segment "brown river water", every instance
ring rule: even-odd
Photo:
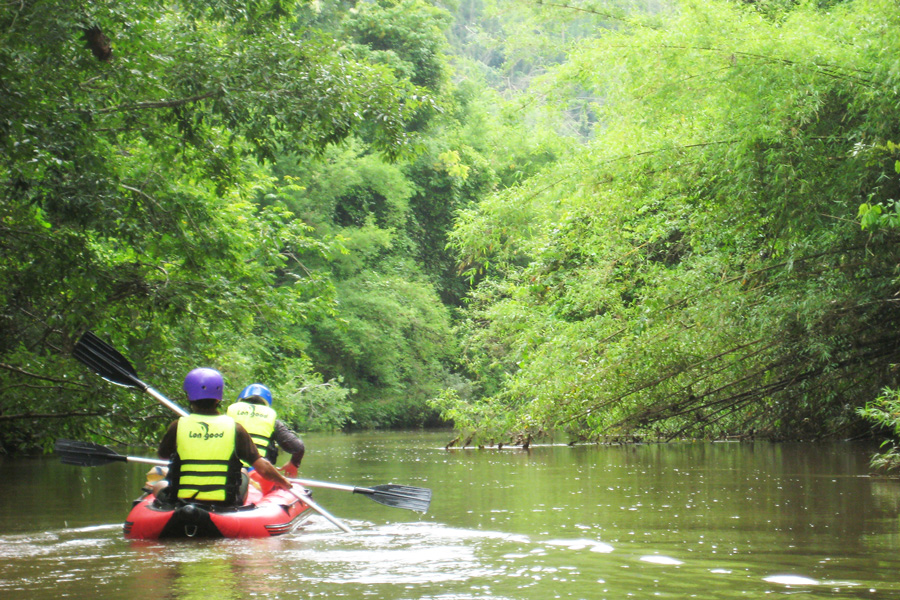
[[[92,469],[63,465],[53,458],[0,460],[0,598],[22,600],[73,598],[140,600],[326,598],[404,600],[543,599],[622,599],[853,598],[900,598],[900,480],[871,475],[867,463],[873,447],[851,444],[687,443],[609,447],[549,445],[529,449],[444,450],[448,431],[305,436],[308,450],[301,477],[364,486],[398,482],[433,489],[431,509],[424,515],[381,505],[365,496],[320,488],[313,492],[318,503],[353,528],[347,535],[316,514],[291,535],[259,540],[136,542],[123,539],[121,525],[142,483],[146,465],[117,463]],[[151,456],[153,451],[132,449],[129,454]]]

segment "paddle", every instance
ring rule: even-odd
[[[333,483],[302,479],[288,479],[293,483],[308,487],[339,490],[362,494],[379,503],[392,507],[406,509],[424,513],[428,510],[432,494],[430,489],[391,484],[381,485],[365,488]],[[110,448],[95,443],[61,439],[56,442],[54,448],[63,463],[89,467],[105,465],[114,462],[135,462],[154,465],[169,465],[167,460],[137,457],[122,455]],[[317,511],[326,516],[320,506]]]
[[[126,387],[139,389],[182,416],[187,416],[188,412],[139,379],[134,369],[127,359],[114,348],[89,331],[84,333],[76,343],[73,352],[73,356],[102,378],[114,384]]]
[[[94,443],[62,439],[58,439],[55,444],[54,449],[59,456],[62,463],[89,467],[100,466],[115,462],[134,462],[164,466],[169,464],[167,460],[136,457],[122,455],[107,447]]]
[[[135,462],[156,465],[169,465],[167,460],[145,458],[122,455],[107,447],[94,443],[62,439],[58,439],[54,447],[62,463],[89,467],[100,466],[115,462]],[[353,532],[346,525],[312,500],[309,494],[305,492],[296,493],[292,490],[288,490],[294,497],[303,502],[342,530],[348,533]]]
[[[90,332],[86,332],[77,342],[73,353],[74,357],[107,381],[121,386],[141,389],[180,415],[185,416],[187,412],[139,379],[130,362],[114,348]],[[308,487],[318,487],[362,494],[383,505],[426,513],[429,507],[432,494],[431,489],[390,484],[364,488],[341,484],[306,480],[292,480]]]
[[[347,533],[352,533],[352,530],[342,522],[312,500],[309,494],[304,491],[297,494],[292,490],[288,491],[299,500],[307,504],[311,508],[342,530]]]
[[[378,485],[371,488],[356,487],[348,485],[302,479],[289,479],[291,481],[307,487],[315,487],[345,491],[364,495],[376,502],[388,506],[426,513],[430,505],[432,494],[431,489],[402,485],[392,484]]]

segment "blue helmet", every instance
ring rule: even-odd
[[[271,391],[265,386],[261,384],[255,383],[248,386],[239,394],[238,401],[257,398],[264,400],[270,406],[272,405],[273,399]]]
[[[221,401],[223,394],[224,383],[223,378],[220,372],[214,369],[208,368],[196,368],[188,373],[184,381],[183,388],[187,395],[190,402],[207,399],[213,399]]]

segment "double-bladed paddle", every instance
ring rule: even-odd
[[[429,509],[432,493],[430,489],[410,486],[391,484],[379,485],[369,488],[304,479],[288,479],[292,482],[306,487],[331,489],[361,494],[380,504],[425,513]],[[108,447],[96,443],[62,439],[58,439],[54,448],[63,463],[87,467],[101,466],[115,462],[134,462],[155,465],[169,465],[167,460],[129,456],[123,455]]]
[[[116,385],[139,389],[182,416],[189,414],[185,410],[139,379],[132,365],[122,354],[91,332],[85,332],[75,345],[73,356],[102,378]],[[361,494],[383,505],[426,513],[429,507],[432,495],[431,489],[393,484],[380,485],[369,488],[334,483],[300,479],[290,480],[308,487],[317,487]],[[123,456],[108,448],[95,444],[65,440],[58,440],[56,448],[64,462],[86,466],[96,466],[115,461],[128,461],[152,464],[168,464],[163,461]],[[336,519],[315,504],[309,505],[337,525]],[[350,531],[340,523],[339,528]]]

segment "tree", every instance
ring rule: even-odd
[[[448,12],[422,0],[383,0],[373,3],[361,3],[349,12],[343,23],[345,35],[356,42],[358,48],[378,62],[389,66],[399,75],[415,84],[432,91],[437,91],[446,84],[449,72],[444,54],[446,39],[444,32],[449,24],[451,17]]]
[[[491,396],[473,404],[446,397],[440,405],[462,427],[480,431],[485,438],[567,431],[575,439],[597,439],[609,433],[659,437],[745,435],[798,438],[851,434],[862,429],[855,410],[895,380],[900,319],[894,301],[899,239],[894,231],[862,232],[856,219],[859,204],[887,206],[900,192],[889,143],[898,139],[896,106],[888,92],[896,83],[897,14],[891,2],[844,2],[824,10],[805,4],[780,10],[722,2],[683,2],[661,15],[630,19],[628,28],[584,40],[536,91],[562,107],[573,89],[588,90],[600,120],[584,150],[462,215],[453,236],[464,262],[489,274],[475,293],[465,326],[471,369],[483,376]]]
[[[349,58],[334,40],[309,29],[292,30],[291,17],[299,3],[283,0],[154,3],[136,0],[85,5],[46,0],[9,5],[0,16],[0,285],[4,309],[0,321],[0,386],[7,392],[0,404],[0,427],[5,450],[49,443],[54,434],[97,434],[131,430],[141,434],[157,428],[161,410],[148,401],[114,392],[66,356],[78,334],[91,327],[124,349],[149,379],[177,380],[199,361],[221,367],[231,386],[250,376],[254,360],[275,352],[302,358],[303,349],[285,337],[293,324],[330,310],[332,284],[303,269],[303,261],[329,252],[280,202],[261,208],[252,201],[273,184],[267,165],[281,150],[316,153],[364,128],[372,147],[391,157],[403,154],[413,139],[406,129],[412,116],[431,100],[426,93],[383,67]]]

